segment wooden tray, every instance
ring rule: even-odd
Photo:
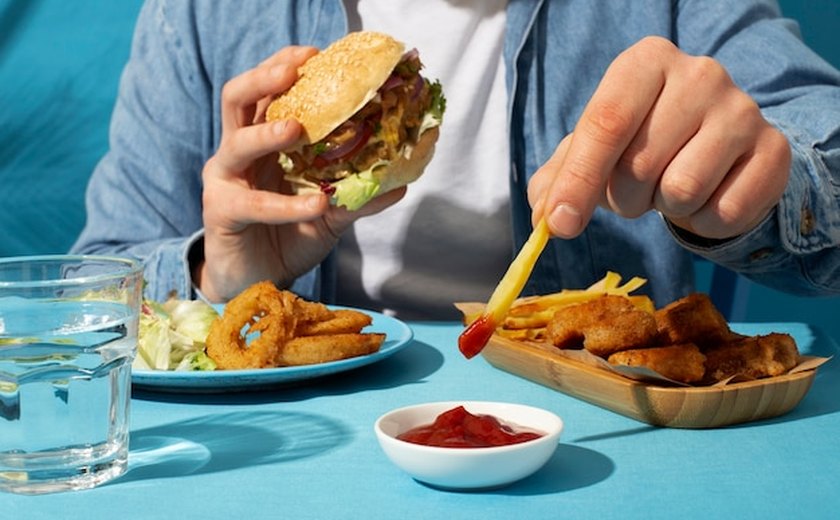
[[[713,428],[780,416],[795,408],[809,390],[816,374],[815,369],[771,378],[712,387],[667,387],[636,381],[612,372],[558,354],[553,347],[527,344],[494,335],[481,353],[489,363],[498,368],[615,412],[652,425],[679,428]]]

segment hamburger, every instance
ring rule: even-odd
[[[298,69],[299,77],[291,88],[271,102],[266,111],[266,121],[294,119],[302,125],[302,136],[296,148],[279,153],[279,161],[285,178],[291,184],[293,193],[322,192],[331,196],[331,202],[355,211],[375,196],[405,185],[420,177],[433,155],[445,106],[445,101],[439,81],[431,82],[419,73],[423,67],[416,49],[405,50],[404,45],[386,34],[363,31],[350,33],[311,58]]]

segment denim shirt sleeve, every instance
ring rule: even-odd
[[[92,174],[86,194],[87,223],[72,249],[76,253],[117,254],[138,258],[145,263],[146,297],[162,300],[173,294],[181,298],[202,297],[193,284],[189,264],[203,255],[202,184],[201,173],[206,159],[213,154],[218,138],[218,110],[216,106],[220,88],[218,75],[229,74],[212,70],[212,47],[200,47],[200,36],[207,21],[196,5],[186,1],[149,0],[144,5],[137,20],[130,58],[123,72],[109,133],[110,149]],[[320,267],[296,280],[292,289],[310,297],[318,297],[314,292],[319,286]],[[243,59],[230,67],[245,67],[249,63]]]
[[[781,200],[772,213],[752,231],[733,240],[706,246],[675,232],[676,239],[685,247],[715,262],[731,268],[760,283],[796,294],[809,295],[828,295],[840,293],[840,73],[801,43],[795,22],[776,17],[778,9],[775,2],[755,0],[751,9],[729,9],[717,15],[727,21],[717,34],[707,26],[682,32],[681,46],[689,51],[713,56],[723,64],[737,85],[751,95],[759,105],[765,118],[786,136],[791,146],[792,162],[788,184]],[[697,20],[701,10],[708,14],[710,6],[707,2],[683,1],[680,19]],[[722,12],[727,2],[718,2]],[[687,21],[682,27],[695,27]]]
[[[199,237],[201,229],[201,173],[203,162],[210,146],[208,112],[209,101],[198,52],[172,28],[177,25],[189,27],[188,10],[177,8],[187,2],[168,3],[151,1],[143,6],[137,22],[130,59],[123,71],[109,134],[109,149],[92,174],[86,194],[87,223],[72,249],[76,253],[117,254],[140,258],[145,264],[146,295],[161,300],[171,293],[185,298],[193,293],[187,258],[190,247]]]

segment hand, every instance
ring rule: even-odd
[[[734,237],[755,227],[780,200],[789,176],[791,150],[785,137],[763,118],[755,101],[736,87],[722,66],[710,58],[688,56],[666,39],[649,36],[628,49],[610,65],[572,133],[562,140],[552,157],[536,172],[527,189],[535,224],[545,214],[552,234],[569,239],[581,233],[598,204],[624,217],[635,218],[652,209],[660,211],[672,223],[699,236],[715,239]]]
[[[232,79],[224,86],[221,98],[222,135],[218,149],[203,168],[203,210],[205,259],[193,272],[195,282],[210,301],[226,301],[257,281],[270,280],[285,287],[323,260],[337,241],[340,234],[358,218],[378,212],[402,198],[406,189],[389,192],[373,200],[360,210],[353,212],[330,205],[327,195],[292,195],[282,177],[276,152],[294,147],[300,135],[301,127],[295,120],[266,123],[264,112],[273,96],[288,89],[297,80],[297,68],[318,51],[310,47],[286,47],[254,68]]]

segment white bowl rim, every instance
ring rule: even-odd
[[[374,423],[374,430],[378,436],[409,449],[432,452],[473,454],[477,456],[484,453],[517,450],[526,448],[538,443],[549,442],[556,442],[565,426],[562,418],[553,412],[536,406],[511,402],[472,400],[452,400],[420,403],[408,405],[391,410],[381,415]],[[435,416],[459,405],[463,406],[472,413],[491,414],[504,423],[509,423],[522,428],[539,431],[542,435],[534,439],[518,443],[500,446],[480,447],[452,447],[430,446],[404,441],[384,431],[381,424],[396,415],[410,411],[425,408],[442,408]],[[536,412],[548,419],[550,428],[525,424],[511,420],[489,411],[474,411],[469,409],[470,405],[509,407]]]

